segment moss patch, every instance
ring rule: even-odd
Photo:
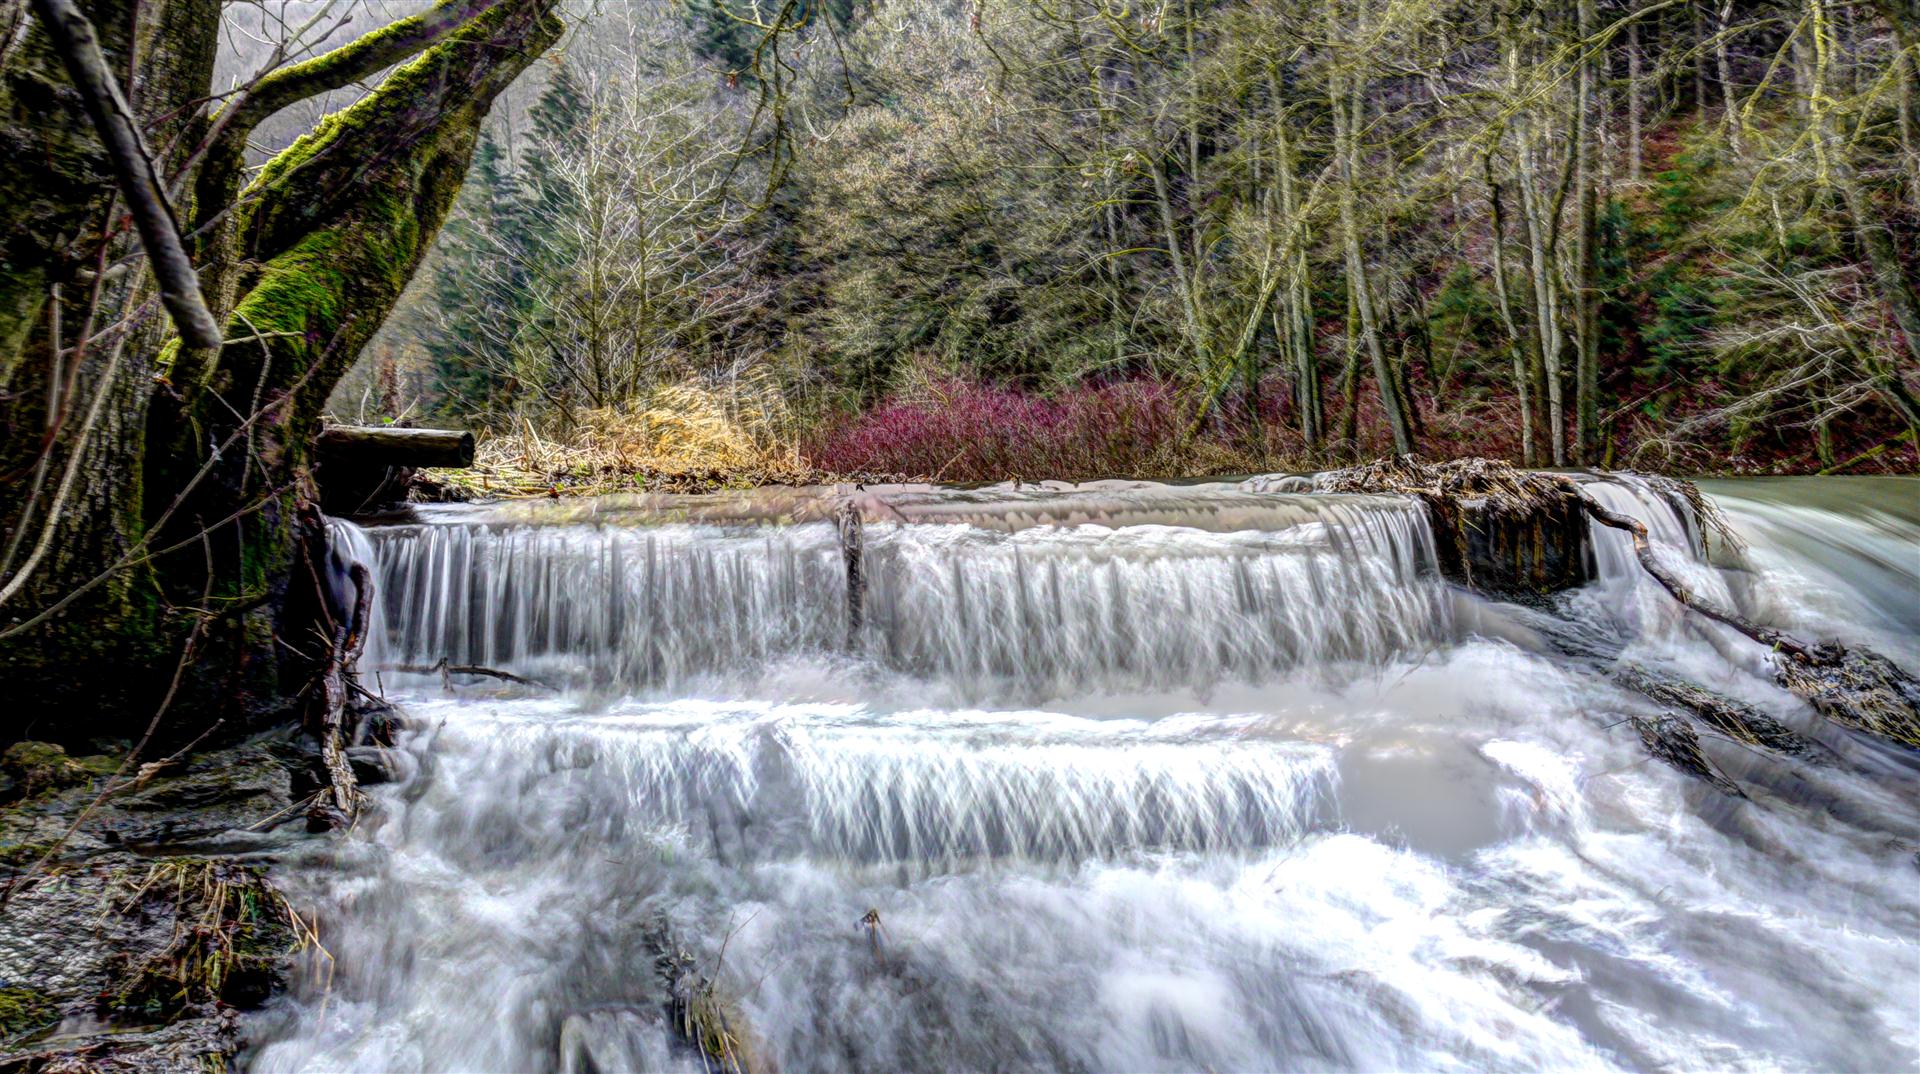
[[[30,798],[86,781],[89,777],[88,770],[68,757],[64,749],[54,744],[36,741],[22,741],[8,748],[0,760],[0,771],[13,785],[12,796],[16,798]]]
[[[0,987],[0,1041],[10,1041],[51,1027],[60,1021],[60,1011],[53,999],[42,992],[26,986]]]
[[[120,905],[123,911],[170,917],[175,925],[168,945],[119,966],[114,985],[101,999],[101,1014],[150,1023],[164,1023],[217,1003],[244,1009],[259,1006],[280,982],[281,964],[300,944],[285,900],[267,881],[264,868],[225,861],[182,858],[155,863]]]

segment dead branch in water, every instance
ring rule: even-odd
[[[356,663],[364,645],[367,625],[370,620],[372,586],[369,572],[363,564],[355,563],[348,572],[357,593],[349,621],[335,626],[326,661],[319,675],[315,706],[307,728],[318,740],[326,784],[308,814],[310,828],[317,830],[340,827],[352,821],[360,804],[358,785],[346,756],[346,705]]]
[[[1580,570],[1547,571],[1537,551],[1548,535],[1568,540],[1560,566],[1571,567],[1571,555],[1584,550],[1590,521],[1629,533],[1639,565],[1682,606],[1737,631],[1775,653],[1775,682],[1836,723],[1920,750],[1920,681],[1880,654],[1827,641],[1809,643],[1702,600],[1656,558],[1644,523],[1603,506],[1569,476],[1524,470],[1490,459],[1463,459],[1437,464],[1406,456],[1317,475],[1313,487],[1324,492],[1386,493],[1417,497],[1429,510],[1444,574],[1484,595],[1525,597],[1530,584],[1545,592],[1587,581]],[[1697,691],[1631,681],[1627,684],[1665,704],[1681,706],[1735,740],[1804,755],[1810,743],[1768,718]],[[1645,479],[1680,512],[1692,512],[1704,546],[1711,537],[1734,551],[1741,547],[1737,536],[1697,487],[1684,480],[1650,476]],[[1655,751],[1691,771],[1691,749],[1664,726],[1641,727],[1642,737],[1670,744]],[[1518,536],[1519,561],[1511,560],[1497,544],[1480,547],[1487,535],[1505,528]],[[1563,523],[1579,522],[1576,534]]]
[[[1830,644],[1810,646],[1782,632],[1761,626],[1731,612],[1716,608],[1693,596],[1674,575],[1659,564],[1653,553],[1646,526],[1636,519],[1610,510],[1579,491],[1571,479],[1561,478],[1580,495],[1583,508],[1594,520],[1610,527],[1628,532],[1632,537],[1636,557],[1643,569],[1682,605],[1708,618],[1734,628],[1759,643],[1804,662],[1828,663],[1837,655]]]
[[[1742,798],[1747,797],[1735,783],[1716,769],[1707,759],[1701,749],[1697,733],[1683,718],[1670,714],[1651,717],[1631,717],[1630,722],[1650,754],[1681,771],[1704,781],[1728,796]]]
[[[410,674],[468,675],[493,678],[521,685],[531,686],[558,692],[559,688],[551,684],[503,670],[477,665],[452,665],[445,658],[433,664],[383,664],[377,669],[383,671]]]
[[[1920,749],[1920,682],[1880,653],[1827,641],[1809,645],[1781,631],[1762,626],[1700,600],[1655,560],[1644,523],[1610,510],[1581,493],[1584,510],[1597,522],[1632,534],[1637,561],[1680,604],[1708,618],[1731,627],[1780,655],[1775,666],[1775,682],[1812,705],[1820,714],[1846,727],[1882,737],[1913,749]],[[1577,488],[1570,479],[1562,478],[1571,487]]]

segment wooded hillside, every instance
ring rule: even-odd
[[[639,4],[588,22],[548,75],[526,121],[495,122],[432,270],[343,404],[370,415],[438,411],[506,427],[527,420],[563,436],[568,411],[635,405],[654,385],[694,377],[722,389],[746,372],[773,376],[800,417],[802,446],[828,467],[912,470],[927,437],[968,438],[943,411],[1097,426],[1120,391],[1143,436],[1214,441],[1245,465],[1403,451],[1690,469],[1785,468],[1912,466],[1920,328],[1913,284],[1920,196],[1914,14],[1910,2],[1589,0],[1576,3],[1297,0],[876,0],[748,5],[705,0],[683,8]],[[946,476],[1006,477],[1022,445],[1001,460],[964,461]]]

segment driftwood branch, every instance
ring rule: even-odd
[[[558,691],[557,687],[545,682],[502,670],[478,665],[452,665],[444,659],[434,664],[382,664],[378,670],[407,674],[417,674],[468,675],[493,678],[517,684]]]
[[[105,59],[92,24],[72,0],[33,0],[34,8],[67,69],[110,158],[120,192],[125,199],[159,286],[163,303],[187,347],[216,352],[222,344],[221,328],[204,302],[197,273],[185,251],[175,215],[132,114]]]
[[[1655,560],[1644,524],[1608,509],[1582,494],[1583,508],[1596,522],[1631,533],[1640,566],[1682,605],[1710,619],[1728,625],[1783,657],[1775,662],[1776,681],[1835,723],[1893,741],[1911,749],[1920,749],[1920,682],[1886,657],[1866,648],[1850,648],[1831,641],[1809,645],[1779,631],[1764,627],[1699,600]],[[1779,742],[1764,743],[1779,748]]]
[[[1680,604],[1710,619],[1731,627],[1761,644],[1789,655],[1799,661],[1820,664],[1831,663],[1837,655],[1824,646],[1810,646],[1780,631],[1761,626],[1731,612],[1716,608],[1694,596],[1674,575],[1663,567],[1654,556],[1645,525],[1636,519],[1610,510],[1582,493],[1581,502],[1588,515],[1601,524],[1628,532],[1632,537],[1636,557],[1644,570],[1651,576]]]
[[[322,766],[328,782],[309,812],[310,825],[319,828],[336,827],[351,820],[357,811],[360,799],[356,781],[346,755],[345,712],[355,664],[363,647],[371,610],[372,588],[370,573],[364,564],[355,563],[348,572],[357,592],[350,620],[335,626],[326,663],[320,675],[315,715],[309,728],[319,741]]]

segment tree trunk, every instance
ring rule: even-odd
[[[1509,343],[1518,402],[1523,466],[1537,466],[1537,455],[1533,434],[1533,420],[1529,384],[1529,361],[1523,338],[1512,311],[1505,263],[1505,215],[1500,185],[1494,178],[1490,153],[1485,162],[1492,226],[1492,265],[1498,308]]]
[[[1565,340],[1559,317],[1559,298],[1556,277],[1548,247],[1548,232],[1555,224],[1544,203],[1539,189],[1531,121],[1523,106],[1514,121],[1516,129],[1516,157],[1523,214],[1522,218],[1529,257],[1528,273],[1532,286],[1535,310],[1536,351],[1541,360],[1535,375],[1547,403],[1548,436],[1553,466],[1566,466],[1565,420],[1561,360]],[[1508,45],[1508,81],[1510,94],[1518,94],[1518,44]]]
[[[201,277],[224,281],[207,294],[228,344],[217,350],[160,341],[153,288],[142,263],[102,289],[100,305],[49,321],[7,280],[4,308],[26,312],[28,329],[0,324],[27,343],[0,355],[15,384],[45,385],[57,368],[72,386],[57,396],[66,418],[47,453],[44,407],[15,408],[0,440],[0,461],[47,478],[7,483],[24,494],[0,504],[10,545],[51,549],[28,568],[28,552],[0,570],[0,674],[12,688],[88,715],[63,730],[76,738],[144,725],[176,661],[190,656],[194,666],[172,711],[194,713],[187,737],[221,717],[237,730],[257,716],[284,714],[286,698],[325,655],[306,629],[316,611],[313,578],[299,578],[301,541],[315,538],[300,513],[311,494],[310,447],[325,397],[394,304],[437,230],[467,169],[479,124],[496,95],[559,35],[550,0],[499,0],[473,8],[480,13],[413,40],[425,52],[271,162],[240,196],[241,172],[228,173],[226,190],[176,174],[173,187],[196,190],[198,218],[223,214],[219,242],[202,242]],[[0,209],[9,247],[39,260],[17,262],[53,281],[83,259],[45,246],[45,218],[59,221],[95,251],[109,191],[98,137],[72,120],[84,113],[33,25],[20,56],[34,58],[30,78],[9,61],[7,93],[42,95],[29,121],[0,122],[0,141],[39,152],[0,154],[9,189],[29,190],[40,200]],[[216,0],[141,0],[89,6],[109,63],[133,88],[133,107],[175,168],[211,137],[195,103],[208,99],[221,10]],[[366,77],[401,58],[378,32],[383,52],[350,46],[291,67],[311,88],[330,79]],[[89,326],[126,317],[136,326],[103,345],[81,346]],[[141,64],[127,80],[125,49],[138,19]],[[154,136],[155,116],[182,117],[180,136]],[[47,337],[54,323],[80,326],[64,349]],[[118,237],[92,263],[127,245]]]
[[[1724,112],[1723,122],[1729,139],[1729,144],[1736,157],[1744,154],[1742,121],[1737,103],[1727,43],[1732,13],[1732,0],[1722,0],[1717,13],[1717,25],[1714,40],[1714,51],[1718,77],[1722,92]]]
[[[1376,384],[1386,414],[1397,455],[1412,454],[1415,445],[1397,381],[1381,341],[1378,320],[1359,237],[1355,206],[1358,163],[1356,143],[1363,107],[1359,80],[1354,79],[1345,87],[1336,79],[1335,127],[1341,170],[1340,216],[1346,272],[1354,310],[1358,318],[1358,332],[1370,358]]]
[[[1577,187],[1575,316],[1577,339],[1574,462],[1589,463],[1598,434],[1597,369],[1599,360],[1595,306],[1595,288],[1597,272],[1596,229],[1597,208],[1594,105],[1597,50],[1591,50],[1581,59],[1577,82],[1575,129],[1575,182]],[[1583,47],[1593,32],[1594,0],[1577,0],[1576,31]]]
[[[1629,180],[1636,184],[1642,181],[1644,148],[1643,115],[1640,27],[1637,19],[1629,25],[1627,51],[1628,73],[1626,92],[1628,102]]]

